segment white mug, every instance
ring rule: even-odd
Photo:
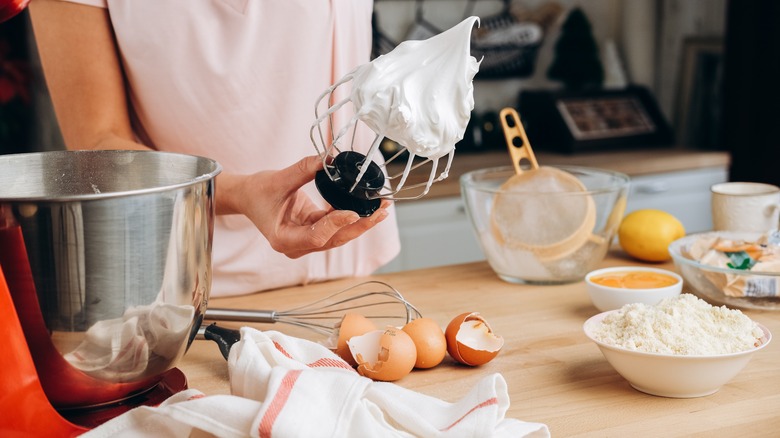
[[[715,231],[768,232],[777,228],[780,221],[780,187],[771,184],[748,182],[728,182],[711,185],[711,200],[713,227]]]

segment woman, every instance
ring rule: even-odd
[[[393,210],[387,201],[368,219],[347,211],[329,211],[310,182],[321,165],[308,138],[316,98],[331,84],[358,65],[370,60],[372,2],[368,0],[131,0],[34,0],[29,7],[39,52],[62,134],[69,149],[150,149],[206,156],[219,161],[225,171],[217,178],[217,217],[213,254],[213,296],[234,295],[345,276],[366,275],[393,258],[400,248]],[[367,149],[374,134],[365,129],[355,143]]]

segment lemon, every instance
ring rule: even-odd
[[[685,236],[685,229],[681,222],[673,215],[665,211],[654,209],[641,209],[630,213],[624,217],[618,229],[618,237],[620,245],[626,253],[640,260],[652,262],[661,262],[669,260],[671,257],[668,251],[668,245],[675,240]]]

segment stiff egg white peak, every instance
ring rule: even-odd
[[[480,62],[470,54],[471,34],[474,24],[479,22],[479,17],[469,17],[450,29],[426,40],[401,42],[394,50],[355,69],[350,99],[356,108],[358,117],[376,133],[395,141],[417,156],[436,159],[448,154],[463,137],[474,106],[473,89],[473,79],[479,69]]]

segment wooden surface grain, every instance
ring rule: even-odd
[[[572,436],[776,436],[780,427],[780,345],[777,340],[755,355],[748,365],[730,382],[713,395],[689,399],[675,399],[652,396],[634,390],[606,361],[596,346],[584,336],[582,326],[586,319],[599,312],[591,305],[583,282],[550,286],[517,285],[500,281],[485,262],[396,273],[369,277],[385,281],[396,288],[425,315],[445,326],[452,317],[467,311],[479,311],[506,341],[504,348],[495,360],[483,366],[474,368],[458,365],[449,357],[439,366],[429,370],[415,370],[396,384],[451,402],[463,396],[481,377],[499,372],[507,381],[511,404],[507,416],[548,425],[554,437]],[[209,306],[281,310],[310,301],[367,279],[347,279],[267,292],[241,297],[213,299]],[[179,366],[187,375],[190,386],[211,394],[229,394],[227,364],[211,341],[197,340]],[[776,334],[780,333],[780,312],[745,310],[746,314]],[[281,324],[269,325],[255,324],[256,328],[277,330],[318,341],[317,335]],[[614,250],[603,262],[603,266],[640,265]],[[669,264],[653,265],[675,269]],[[222,323],[238,327],[241,323]]]
[[[727,152],[694,150],[677,148],[657,148],[649,149],[582,153],[569,155],[540,151],[535,152],[539,165],[572,165],[599,168],[625,173],[630,176],[636,176],[659,173],[681,171],[711,167],[727,167],[730,162],[730,156]],[[448,178],[433,184],[429,193],[424,199],[451,196],[460,196],[459,179],[462,174],[474,170],[502,166],[512,166],[511,158],[507,150],[497,150],[474,153],[456,153]],[[421,183],[427,179],[431,167],[425,166],[411,173],[407,184]],[[403,171],[403,166],[392,163],[387,167],[390,174]],[[443,161],[440,165],[445,166]]]

